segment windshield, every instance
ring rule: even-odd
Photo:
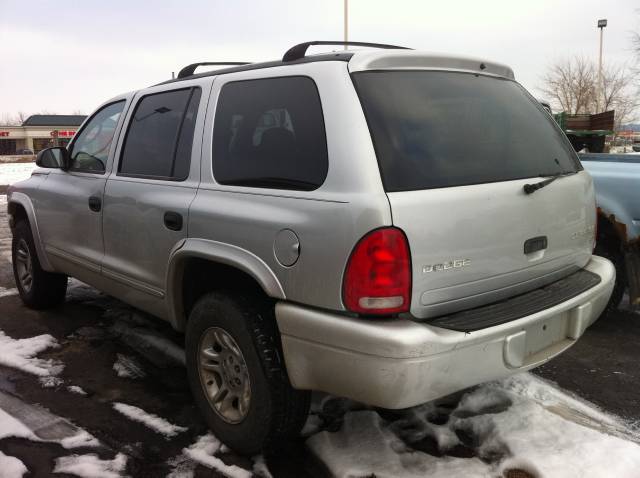
[[[385,188],[388,192],[437,188],[511,180],[579,171],[581,167],[570,145],[541,106],[516,82],[487,76],[454,72],[414,71],[356,72],[353,77],[371,132],[377,155]]]

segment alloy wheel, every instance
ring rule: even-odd
[[[251,399],[251,393],[250,378],[244,357],[239,347],[233,338],[223,328],[213,327],[205,331],[200,341],[198,368],[201,384],[208,400],[213,409],[220,418],[228,423],[235,424],[241,422],[247,415]]]

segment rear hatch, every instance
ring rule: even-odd
[[[582,268],[590,259],[593,243],[595,214],[593,185],[590,177],[582,168],[569,143],[548,114],[516,81],[496,76],[456,71],[383,70],[352,73],[371,132],[383,181],[389,200],[394,224],[406,233],[411,251],[413,282],[411,313],[418,318],[429,318],[498,301],[548,284]],[[529,195],[524,191],[525,184],[537,184],[554,175],[562,175]]]

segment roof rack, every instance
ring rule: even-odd
[[[282,61],[287,62],[304,58],[307,50],[310,46],[321,45],[336,45],[359,46],[387,49],[411,49],[409,48],[400,46],[385,44],[363,42],[345,41],[312,41],[298,44],[290,48],[284,55]]]
[[[181,69],[178,74],[177,78],[180,79],[190,76],[194,74],[196,69],[200,66],[208,66],[231,65],[238,65],[236,66],[247,65],[251,63],[245,62],[200,62],[198,63],[194,63],[187,66]]]

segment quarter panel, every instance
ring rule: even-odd
[[[340,201],[319,200],[263,194],[234,193],[223,191],[200,189],[190,209],[190,237],[207,239],[237,246],[259,257],[273,271],[289,300],[336,310],[344,310],[341,294],[344,268],[356,241],[369,231],[383,225],[390,225],[390,218],[384,214],[388,209],[388,204],[385,196],[355,195],[343,195]],[[295,231],[300,243],[300,255],[296,263],[289,267],[281,265],[274,255],[274,244],[277,235],[283,228]]]
[[[596,201],[598,206],[607,217],[614,215],[616,220],[625,224],[627,235],[626,239],[630,241],[640,237],[640,186],[640,162],[632,162],[594,161],[590,160],[582,163],[592,176],[595,185]]]

